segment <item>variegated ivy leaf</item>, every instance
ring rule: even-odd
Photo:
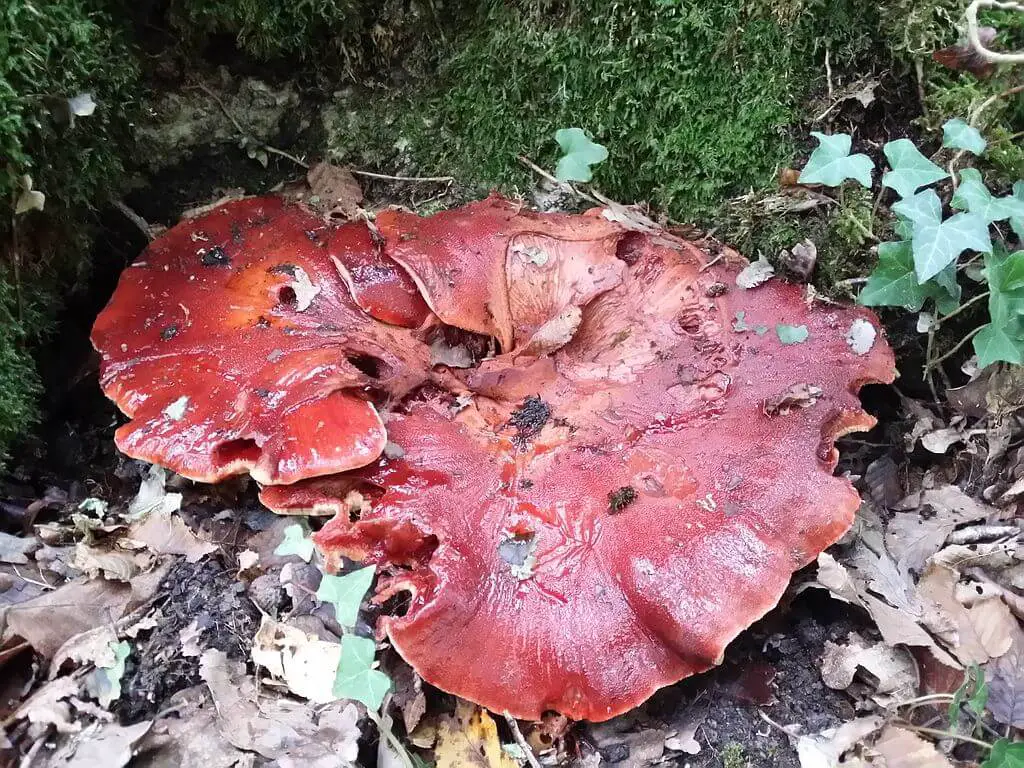
[[[555,176],[560,181],[566,182],[571,181],[588,182],[592,179],[591,166],[603,162],[608,156],[608,152],[605,147],[592,141],[581,128],[571,128],[559,129],[555,134],[555,138],[563,153],[556,166]]]
[[[961,119],[956,118],[948,121],[943,125],[943,147],[961,149],[980,156],[988,145],[986,141],[978,130]]]
[[[954,209],[965,210],[980,216],[988,223],[1014,218],[1024,218],[1024,200],[1013,195],[995,198],[984,184],[980,172],[973,168],[965,168],[960,173],[960,184],[950,203]]]
[[[798,178],[799,184],[820,184],[833,187],[838,186],[848,179],[853,179],[865,187],[870,188],[872,182],[871,175],[874,165],[870,158],[864,154],[850,154],[853,139],[847,134],[828,135],[818,132],[811,133],[819,141],[819,145],[812,153],[806,165]]]
[[[895,190],[900,197],[905,198],[912,196],[919,188],[946,178],[948,174],[940,167],[933,163],[921,153],[909,139],[899,139],[887,143],[882,149],[892,169],[882,176],[882,185]]]

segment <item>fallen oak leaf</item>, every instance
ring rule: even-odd
[[[187,526],[180,516],[173,514],[162,507],[153,511],[140,521],[133,524],[129,529],[127,538],[140,542],[157,554],[182,555],[189,563],[195,563],[218,549],[216,544],[202,540]]]

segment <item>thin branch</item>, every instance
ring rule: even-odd
[[[941,738],[957,740],[973,744],[987,750],[991,750],[993,746],[986,742],[966,736],[964,736],[947,731],[919,726],[908,723],[904,723],[899,726],[916,732]]]
[[[436,183],[445,183],[450,184],[455,181],[453,176],[413,177],[414,176],[391,175],[353,169],[349,169],[352,174],[358,175],[370,178],[385,180],[411,182]]]
[[[520,155],[516,157],[521,163],[539,175],[566,191],[573,193],[598,205],[602,205],[602,202],[593,196],[576,188],[567,182],[560,181],[549,173],[538,166],[525,156]]]
[[[993,51],[985,47],[980,38],[978,22],[978,12],[980,8],[1018,11],[1024,14],[1024,4],[1013,2],[1003,2],[999,0],[973,0],[964,12],[967,24],[967,37],[974,51],[987,62],[1008,64],[1017,63],[1024,63],[1024,52],[1005,53]]]
[[[989,297],[991,291],[986,291],[978,295],[963,303],[950,313],[939,318],[932,324],[932,328],[938,328],[945,322],[951,318],[959,314],[974,304]]]
[[[981,325],[970,332],[950,350],[936,359],[926,364],[925,369],[926,373],[954,355],[971,339],[985,327]]]
[[[524,752],[527,761],[532,768],[542,768],[540,763],[532,748],[526,740],[520,729],[516,720],[508,711],[504,711],[504,717],[512,732],[514,738],[516,742]]]
[[[252,140],[260,146],[265,151],[287,159],[301,167],[308,170],[309,165],[293,155],[270,145],[257,139],[252,134],[252,133],[244,128],[230,111],[222,99],[214,91],[204,84],[200,82],[195,85],[214,100],[236,129],[242,136]]]

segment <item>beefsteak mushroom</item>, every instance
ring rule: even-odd
[[[847,479],[834,476],[837,436],[874,425],[856,396],[863,383],[893,381],[895,360],[871,312],[809,302],[799,287],[774,280],[745,291],[735,283],[744,261],[726,250],[714,257],[693,243],[633,228],[606,210],[579,215],[533,213],[494,195],[486,200],[425,218],[395,210],[378,214],[375,234],[362,222],[335,225],[272,197],[232,202],[169,230],[126,273],[94,331],[104,390],[131,419],[116,435],[121,450],[206,482],[247,471],[260,483],[263,503],[280,512],[337,514],[315,537],[331,567],[345,557],[381,566],[376,601],[407,593],[405,613],[383,618],[379,628],[428,682],[497,711],[533,719],[552,709],[576,719],[606,720],[641,703],[659,688],[716,665],[730,640],[776,604],[794,571],[810,562],[849,527],[860,500]],[[372,508],[352,518],[345,500],[353,489],[370,499]]]

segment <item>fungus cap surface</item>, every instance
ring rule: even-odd
[[[599,215],[536,214],[496,197],[424,219],[396,211],[377,215],[380,243],[359,223],[336,228],[302,210],[265,198],[225,206],[169,232],[127,273],[93,335],[104,358],[103,387],[133,419],[117,435],[122,450],[205,480],[248,469],[263,483],[263,503],[282,512],[339,513],[315,537],[332,566],[343,556],[382,566],[376,601],[409,592],[405,614],[382,619],[379,627],[429,683],[499,711],[530,719],[552,709],[577,719],[604,720],[638,705],[658,688],[715,665],[733,637],[775,605],[792,575],[847,530],[860,499],[847,480],[834,476],[836,436],[873,425],[856,396],[861,384],[894,378],[893,356],[871,312],[807,302],[799,287],[774,280],[748,291],[735,286],[741,263],[727,252],[718,259],[692,244],[630,230]],[[492,336],[501,353],[457,370],[432,363],[430,345],[441,322],[445,331]],[[246,440],[258,450],[227,466],[217,452]],[[372,506],[351,519],[347,499],[357,489]],[[270,408],[256,390],[276,392]],[[197,408],[178,407],[183,392]],[[190,309],[182,322],[175,305]]]

